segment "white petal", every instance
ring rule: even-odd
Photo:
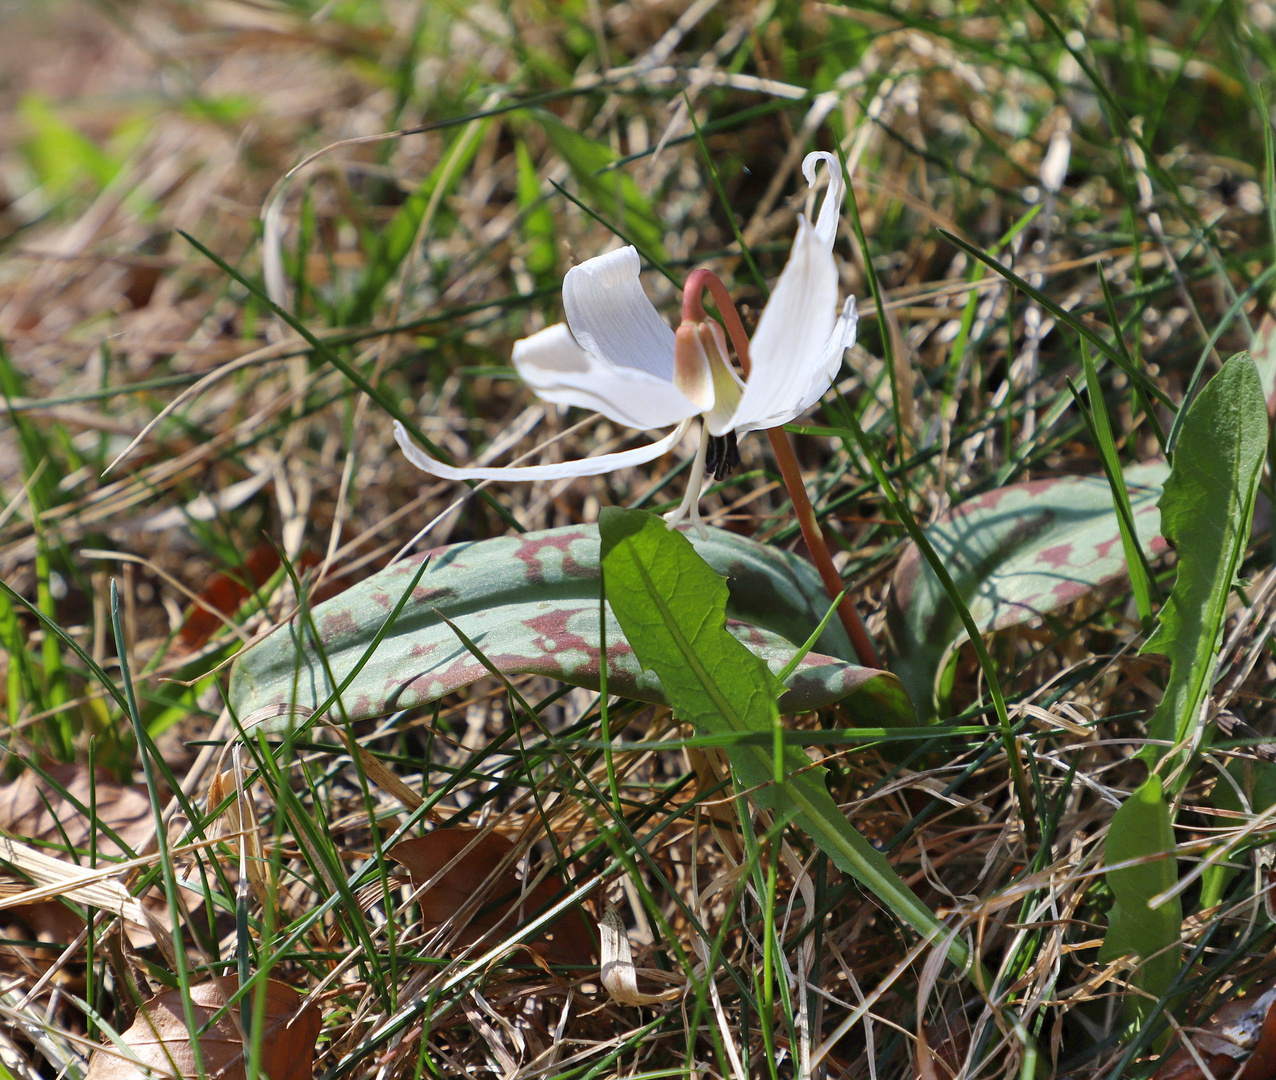
[[[542,399],[557,404],[572,405],[595,411],[622,425],[642,430],[667,427],[697,414],[700,408],[673,385],[643,371],[611,365],[581,348],[565,325],[560,322],[514,344],[512,363],[526,384]]]
[[[772,418],[777,415],[795,416],[827,362],[824,352],[836,322],[838,276],[829,241],[824,242],[804,216],[798,218],[798,233],[789,259],[769,299],[750,344],[751,369],[745,389],[729,426],[740,432],[774,425]]]
[[[801,365],[801,370],[795,365],[793,394],[772,402],[770,406],[758,395],[748,407],[756,405],[763,411],[745,413],[746,403],[743,399],[732,422],[732,428],[738,433],[780,426],[790,422],[813,406],[828,389],[840,369],[844,351],[855,343],[858,318],[855,296],[847,297],[842,313],[818,354],[810,358],[811,362]]]
[[[431,475],[450,480],[485,480],[534,481],[598,475],[651,461],[672,449],[684,436],[690,425],[690,420],[683,421],[672,433],[656,442],[626,451],[560,463],[534,466],[460,468],[448,466],[430,457],[414,444],[401,424],[396,420],[394,424],[395,439],[410,462]]]
[[[831,248],[835,238],[842,203],[845,193],[845,184],[840,161],[836,155],[828,152],[813,152],[805,156],[802,169],[809,186],[815,186],[816,163],[823,160],[829,169],[829,181],[828,188],[821,206],[815,227],[816,234]]]
[[[836,378],[841,366],[844,351],[855,343],[858,319],[855,296],[849,296],[845,302],[842,313],[823,349],[818,363],[810,368],[810,380],[804,395],[790,412],[778,415],[768,426],[778,426],[789,422],[808,410],[822,397]]]
[[[567,321],[576,340],[584,349],[617,366],[646,372],[668,383],[673,375],[674,334],[647,297],[639,280],[640,260],[635,247],[629,246],[589,260],[569,270],[564,280],[563,297]]]

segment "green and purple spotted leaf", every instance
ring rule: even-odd
[[[341,694],[346,715],[355,720],[427,704],[489,675],[439,615],[450,617],[503,674],[537,674],[596,690],[599,676],[599,533],[596,525],[583,525],[454,545],[431,552],[426,570],[376,651]],[[422,555],[391,566],[312,610],[328,669],[309,632],[303,638],[296,620],[255,646],[237,661],[231,678],[230,703],[240,717],[286,712],[291,700],[307,712],[324,703],[357,665],[420,568]],[[728,580],[728,630],[777,673],[789,662],[826,613],[829,601],[813,568],[797,557],[725,531],[710,530],[709,539],[689,538],[706,561]],[[834,619],[788,680],[779,706],[787,712],[803,712],[843,700],[855,718],[874,727],[913,722],[913,711],[899,681],[888,673],[859,666],[842,658],[852,655],[844,631]],[[643,701],[668,703],[658,678],[640,667],[617,621],[607,613],[608,692]]]
[[[996,489],[960,505],[924,530],[965,600],[975,624],[985,631],[1001,630],[1058,609],[1127,573],[1121,533],[1108,480],[1102,476],[1033,481]],[[894,573],[887,611],[891,650],[891,670],[901,678],[921,716],[933,719],[938,713],[937,682],[952,653],[967,637],[956,608],[916,547],[910,543]],[[1154,556],[1165,550],[1156,503],[1169,468],[1164,463],[1148,463],[1125,471],[1136,533],[1143,550]]]
[[[1249,351],[1260,378],[1262,392],[1270,418],[1276,419],[1276,307],[1266,312],[1255,332]]]

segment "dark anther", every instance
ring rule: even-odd
[[[705,465],[706,474],[711,476],[715,474],[722,457],[722,451],[724,447],[724,438],[716,436],[709,436]]]
[[[724,436],[710,436],[706,455],[705,472],[720,481],[726,479],[741,463],[735,431],[731,431]]]

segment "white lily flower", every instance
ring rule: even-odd
[[[699,529],[698,501],[706,472],[723,477],[738,460],[736,435],[787,424],[815,404],[836,377],[844,350],[854,344],[857,321],[854,297],[849,297],[838,316],[838,273],[832,253],[845,186],[837,157],[820,151],[806,156],[802,172],[813,187],[818,161],[829,166],[829,187],[814,224],[802,213],[788,261],[773,290],[749,345],[752,369],[743,381],[730,364],[725,335],[716,321],[683,322],[675,334],[642,291],[639,253],[631,246],[593,258],[569,270],[562,287],[566,320],[515,343],[511,361],[525,382],[545,401],[593,410],[624,426],[644,430],[677,425],[664,439],[631,450],[554,464],[529,466],[460,468],[445,465],[420,451],[396,420],[395,438],[410,461],[425,472],[444,479],[533,481],[596,475],[654,460],[680,443],[696,416],[702,417],[701,437],[683,505],[667,516],[671,525],[689,515]]]

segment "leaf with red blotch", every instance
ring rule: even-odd
[[[1066,606],[1128,573],[1111,488],[1104,476],[1069,476],[1011,485],[981,494],[956,507],[924,530],[962,596],[976,625],[985,633],[1013,626]],[[936,684],[953,651],[968,638],[955,606],[918,548],[910,542],[897,565],[888,598],[887,619],[892,655],[889,667],[901,679],[920,715],[927,720],[937,716]],[[1143,550],[1153,556],[1165,551],[1157,502],[1169,469],[1164,462],[1152,462],[1124,470],[1137,534]]]
[[[1233,1077],[1237,1080],[1272,1080],[1276,1075],[1276,984],[1269,983],[1243,998],[1231,1001],[1217,1010],[1200,1028],[1185,1027],[1179,1038],[1192,1040],[1193,1051],[1183,1045],[1160,1064],[1152,1080],[1208,1080],[1200,1065],[1203,1060],[1212,1077]]]
[[[1272,308],[1265,313],[1256,330],[1249,349],[1250,355],[1257,368],[1260,378],[1263,394],[1270,419],[1276,420],[1276,308]]]
[[[228,701],[240,717],[264,718],[270,730],[286,729],[291,715],[308,716],[341,685],[341,714],[352,721],[424,706],[491,674],[457,637],[458,627],[501,674],[537,674],[597,690],[604,662],[610,693],[645,701],[668,703],[659,678],[641,667],[609,606],[599,620],[600,539],[597,525],[586,524],[457,544],[432,551],[422,572],[422,555],[395,563],[312,610],[309,626],[299,617],[241,655],[232,671]],[[689,532],[691,546],[727,581],[727,630],[777,673],[786,667],[828,611],[829,599],[814,568],[799,557],[736,534],[710,528],[706,539]],[[834,618],[788,678],[779,704],[782,712],[805,712],[843,701],[851,715],[866,725],[911,724],[914,714],[899,680],[888,672],[859,666],[843,658],[853,655],[844,630]],[[386,618],[398,608],[398,616],[387,632]],[[421,572],[410,597],[403,594]]]
[[[407,868],[414,886],[420,887],[442,872],[432,886],[418,897],[423,924],[428,929],[438,928],[461,914],[464,925],[456,939],[456,949],[471,945],[492,931],[491,945],[547,910],[564,885],[550,876],[524,896],[522,883],[514,872],[514,844],[502,834],[461,827],[438,828],[421,837],[400,842],[389,851],[390,856]],[[568,908],[526,944],[549,963],[578,967],[590,966],[596,954],[594,940],[579,905]]]
[[[183,1080],[198,1076],[193,1041],[187,1027],[181,990],[169,989],[141,1004],[132,1025],[120,1037],[129,1054],[114,1045],[100,1048],[92,1056],[85,1080],[155,1080],[158,1076]],[[280,981],[270,980],[265,985],[264,1025],[261,1038],[260,1075],[271,1080],[311,1080],[315,1045],[321,1026],[321,1015],[315,1006],[303,1003],[298,992]],[[246,1080],[245,1047],[237,1023],[238,1003],[209,1026],[209,1022],[239,988],[237,978],[221,977],[190,987],[190,997],[196,1022],[204,1032],[198,1040],[205,1075],[222,1080]]]

